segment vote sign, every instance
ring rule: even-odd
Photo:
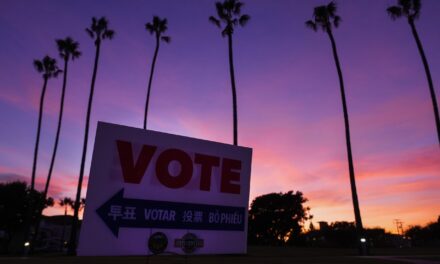
[[[190,232],[201,242],[194,254],[221,254],[246,253],[247,237],[247,211],[248,205],[252,150],[248,148],[118,125],[99,122],[96,135],[86,199],[87,203],[82,224],[78,249],[78,255],[134,255],[151,254],[148,245],[150,237],[159,232],[165,235],[168,241],[165,252],[183,253],[180,241]]]

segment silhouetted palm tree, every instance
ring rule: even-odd
[[[158,52],[161,40],[168,43],[172,40],[169,36],[163,36],[163,32],[164,34],[168,28],[167,25],[167,19],[162,19],[155,15],[152,22],[145,25],[146,30],[151,34],[154,34],[156,38],[156,46],[153,58],[150,74],[148,86],[146,102],[145,107],[144,121],[143,128],[146,129],[147,127],[147,115],[149,106],[149,102],[152,80],[153,76]]]
[[[64,207],[64,215],[67,216],[67,211],[69,206],[72,210],[74,207],[74,203],[72,199],[68,197],[64,197],[63,199],[60,199],[58,203],[59,205]]]
[[[76,254],[76,239],[77,233],[78,215],[80,207],[80,202],[81,192],[87,149],[88,138],[90,118],[92,103],[93,99],[94,89],[98,66],[100,51],[101,41],[107,39],[112,39],[115,33],[114,31],[108,28],[108,20],[104,17],[97,19],[94,16],[92,19],[92,24],[90,28],[86,28],[86,30],[89,35],[94,41],[96,49],[94,65],[87,111],[85,131],[84,140],[81,163],[79,179],[78,181],[76,197],[74,205],[74,215],[71,234],[69,244],[69,254]]]
[[[439,144],[440,147],[440,118],[438,106],[435,92],[427,59],[425,55],[423,47],[419,37],[415,25],[415,21],[420,17],[421,1],[419,0],[398,0],[398,4],[396,6],[392,6],[387,9],[388,13],[393,20],[395,20],[403,16],[406,17],[410,26],[420,54],[423,63],[429,86],[430,93],[432,101],[435,119]]]
[[[31,183],[30,187],[32,192],[34,190],[36,171],[37,160],[39,144],[41,128],[43,109],[45,94],[48,80],[51,78],[56,78],[61,71],[58,67],[56,60],[46,55],[42,60],[34,60],[33,64],[36,70],[41,73],[44,81],[42,90],[40,98],[39,113],[36,142],[35,144],[34,153],[32,172],[31,179]]]
[[[331,42],[334,57],[339,79],[341,96],[343,108],[344,119],[345,127],[346,143],[348,160],[350,181],[352,197],[357,231],[359,240],[364,234],[358,199],[355,180],[355,175],[352,155],[350,135],[348,112],[346,102],[343,77],[336,46],[335,40],[333,36],[332,29],[334,27],[338,27],[341,20],[339,16],[336,15],[337,8],[335,2],[331,2],[327,5],[318,6],[314,8],[313,19],[306,22],[306,25],[315,31],[321,29],[328,34]],[[362,255],[367,252],[362,251]]]
[[[210,16],[208,20],[220,28],[224,23],[224,28],[222,28],[222,37],[228,36],[229,59],[230,73],[232,91],[233,107],[233,137],[234,145],[237,145],[237,136],[238,130],[237,125],[238,121],[237,112],[237,106],[236,89],[234,71],[233,56],[233,52],[232,37],[234,30],[237,25],[245,26],[251,17],[247,14],[241,15],[241,9],[244,4],[242,2],[235,0],[226,0],[222,3],[220,2],[216,2],[216,9],[218,17]]]
[[[72,199],[68,197],[66,197],[64,198],[59,200],[58,204],[63,207],[64,207],[64,215],[62,232],[61,239],[60,251],[62,251],[64,247],[65,241],[64,239],[65,235],[65,231],[67,216],[67,211],[69,206],[72,210],[74,207],[74,203]]]
[[[66,88],[68,68],[68,63],[71,58],[73,60],[77,58],[82,54],[78,49],[79,44],[69,37],[68,37],[64,39],[57,39],[56,41],[60,57],[64,60],[64,64],[63,83],[61,95],[60,104],[58,123],[57,129],[53,151],[51,161],[47,178],[44,191],[44,197],[46,197],[48,192],[49,187],[52,173],[54,166],[57,150],[61,128],[63,114],[64,102]]]

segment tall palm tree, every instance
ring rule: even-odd
[[[421,1],[419,0],[398,0],[398,4],[396,6],[392,6],[387,9],[388,13],[393,20],[395,20],[401,17],[406,17],[410,26],[420,54],[424,67],[428,83],[433,106],[438,139],[440,147],[440,118],[435,91],[427,59],[425,55],[423,47],[417,31],[415,25],[415,21],[420,17]]]
[[[77,191],[74,206],[74,214],[70,239],[69,244],[69,254],[76,254],[76,242],[78,219],[78,215],[80,207],[82,183],[84,174],[84,170],[86,157],[90,119],[92,103],[93,99],[94,89],[98,66],[100,51],[101,42],[106,39],[113,39],[115,32],[108,28],[108,20],[104,17],[98,18],[92,17],[92,24],[90,28],[86,28],[86,31],[93,40],[96,48],[95,58],[88,104],[86,119],[85,131],[83,148],[82,155],[79,178],[77,187]]]
[[[210,16],[208,20],[218,27],[222,29],[222,36],[228,38],[229,58],[230,74],[232,91],[233,115],[233,137],[234,145],[237,145],[238,122],[237,111],[237,105],[236,90],[234,70],[233,55],[233,48],[232,37],[234,30],[237,25],[245,26],[251,17],[247,14],[241,15],[241,9],[245,3],[235,0],[226,0],[222,3],[220,2],[216,2],[217,17]],[[222,28],[222,24],[224,24],[224,28]]]
[[[34,242],[36,237],[36,230],[33,231],[34,223],[32,220],[35,211],[40,211],[36,203],[35,198],[32,194],[34,192],[35,184],[36,170],[39,144],[43,111],[44,101],[48,80],[51,78],[56,78],[61,71],[58,67],[56,60],[46,55],[42,60],[34,60],[33,64],[37,72],[41,73],[44,81],[42,90],[40,98],[39,113],[36,142],[34,150],[33,167],[32,166],[31,185],[29,195],[29,205],[26,214],[25,222],[26,224],[25,234],[24,239],[26,243],[30,241]],[[31,249],[33,249],[33,243],[31,243]]]
[[[331,2],[327,5],[318,6],[314,8],[313,19],[306,22],[306,25],[316,32],[318,29],[322,29],[329,37],[331,42],[333,54],[339,79],[344,118],[346,142],[348,160],[350,181],[352,197],[357,233],[359,240],[364,236],[364,232],[362,222],[359,205],[355,180],[355,175],[352,155],[350,135],[348,112],[346,101],[343,77],[338,55],[335,40],[333,34],[332,29],[339,26],[341,19],[337,14],[336,16],[337,7],[334,2]],[[361,253],[366,255],[365,248],[359,247],[362,249]]]
[[[58,123],[57,129],[53,151],[51,161],[47,178],[44,191],[44,197],[46,197],[48,192],[49,187],[52,173],[54,166],[57,150],[61,128],[63,114],[64,102],[66,88],[68,68],[68,63],[70,59],[73,60],[80,57],[81,53],[78,49],[79,45],[77,41],[76,43],[72,38],[68,37],[64,39],[57,39],[56,41],[60,57],[64,60],[63,84],[62,88],[60,105]]]
[[[157,57],[160,44],[160,40],[168,43],[172,40],[169,36],[162,36],[168,29],[167,23],[167,19],[162,19],[158,16],[154,16],[152,22],[145,25],[146,30],[151,34],[154,34],[156,38],[156,46],[153,58],[150,74],[146,101],[143,128],[146,129],[147,127],[147,115],[149,106],[149,102],[152,80],[153,76]]]
[[[36,142],[35,144],[34,153],[32,172],[31,179],[31,191],[34,190],[36,171],[37,160],[39,144],[41,128],[43,109],[45,94],[48,81],[51,78],[56,78],[61,71],[58,67],[56,60],[46,55],[42,60],[34,60],[33,64],[38,73],[41,73],[44,81],[42,90],[40,98],[39,113]]]

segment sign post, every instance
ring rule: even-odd
[[[86,199],[87,203],[82,224],[78,251],[78,255],[140,255],[153,253],[149,248],[149,241],[169,241],[160,245],[160,252],[172,252],[182,254],[189,252],[196,254],[246,254],[247,244],[247,218],[252,150],[248,148],[146,130],[99,122],[97,130]],[[160,234],[160,240],[155,237],[149,237],[153,234]]]

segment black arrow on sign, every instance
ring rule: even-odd
[[[113,196],[96,210],[97,213],[114,235],[118,237],[119,228],[152,228],[175,229],[214,230],[244,231],[245,213],[245,207],[239,207],[199,204],[173,202],[123,198],[124,190],[123,188]]]

